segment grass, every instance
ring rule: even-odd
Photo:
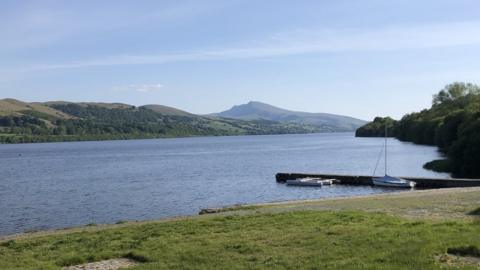
[[[476,206],[480,205],[480,188],[457,188],[453,189],[425,190],[413,192],[401,192],[370,196],[350,198],[338,198],[323,200],[305,201],[268,204],[257,206],[257,211],[266,212],[276,212],[308,210],[325,211],[346,211],[354,210],[370,212],[380,212],[402,217],[409,219],[422,219],[438,221],[451,220],[470,220],[475,219],[475,212],[480,210],[474,210]]]
[[[436,258],[448,252],[459,254],[477,252],[480,245],[480,223],[465,210],[462,218],[447,211],[445,219],[422,216],[409,217],[402,214],[416,195],[418,207],[423,207],[422,201],[429,193],[422,192],[356,199],[333,200],[337,206],[335,210],[329,209],[331,201],[324,201],[262,206],[231,212],[160,222],[132,223],[117,225],[106,228],[87,227],[80,230],[57,233],[36,234],[0,242],[0,269],[60,269],[64,266],[121,257],[133,259],[142,263],[132,269],[348,269],[438,269],[440,266]],[[429,198],[437,203],[455,199],[459,205],[471,204],[480,197],[480,188],[469,192],[435,192]],[[403,210],[396,214],[388,210],[393,199]],[[476,269],[474,265],[447,266],[453,269]],[[358,210],[354,206],[370,205],[372,209]],[[425,209],[432,209],[427,202]]]

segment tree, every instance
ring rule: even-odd
[[[389,117],[381,118],[383,117],[376,117],[373,122],[371,122],[363,126],[356,130],[356,136],[359,137],[376,137],[385,136],[385,127],[387,127],[388,131],[388,136],[393,137],[394,137],[396,133],[396,129],[397,121]]]
[[[437,94],[433,95],[433,106],[441,104],[445,102],[453,101],[461,97],[471,94],[475,95],[480,94],[480,87],[471,83],[455,82],[448,85]]]

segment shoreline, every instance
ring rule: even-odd
[[[222,209],[218,213],[148,221],[90,227],[80,227],[54,231],[47,231],[10,236],[10,240],[0,241],[0,268],[13,270],[62,269],[117,269],[122,266],[131,269],[249,269],[258,267],[264,269],[357,269],[360,264],[366,269],[409,269],[414,265],[433,270],[448,266],[472,266],[464,269],[477,269],[480,265],[479,249],[480,245],[479,227],[480,217],[480,187],[416,191],[326,199],[290,201],[236,206]],[[392,252],[399,255],[392,258]]]
[[[34,144],[57,143],[82,142],[94,142],[117,141],[147,140],[168,139],[198,138],[204,138],[227,137],[254,136],[269,136],[292,135],[300,135],[321,134],[344,133],[350,133],[354,134],[355,131],[324,131],[322,132],[294,133],[283,133],[261,134],[243,134],[221,135],[198,135],[176,136],[158,135],[134,137],[129,137],[107,138],[103,139],[99,138],[93,139],[88,139],[88,138],[76,140],[49,140],[45,141],[25,142],[16,142],[12,143],[8,142],[1,142],[0,140],[0,145],[17,145]],[[0,132],[0,136],[6,136],[11,134],[1,134]],[[18,136],[16,135],[10,135],[13,136]]]
[[[396,199],[404,200],[407,199],[422,199],[429,200],[428,196],[456,195],[468,193],[478,193],[478,206],[480,206],[480,187],[463,187],[459,188],[450,188],[404,191],[376,194],[315,199],[301,200],[294,200],[252,204],[235,205],[216,208],[207,208],[201,210],[213,210],[209,213],[189,215],[148,220],[138,221],[125,221],[120,223],[87,225],[56,229],[40,230],[41,231],[19,233],[8,235],[0,235],[0,243],[12,240],[19,240],[30,239],[40,237],[66,235],[64,234],[87,232],[94,232],[112,229],[164,223],[197,219],[205,219],[212,216],[221,216],[225,215],[261,213],[272,211],[280,209],[288,211],[302,210],[304,208],[308,210],[310,206],[319,206],[320,210],[342,211],[345,209],[331,209],[330,205],[337,203],[354,203],[369,201],[387,202]],[[373,211],[379,210],[371,208],[360,210],[368,212]]]

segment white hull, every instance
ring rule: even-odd
[[[404,179],[387,176],[379,178],[373,178],[373,184],[376,186],[390,187],[407,188],[411,188],[415,187],[416,183],[412,181],[404,180]]]
[[[333,180],[329,179],[313,178],[302,178],[304,179],[287,180],[286,183],[287,185],[296,186],[306,186],[321,187],[325,185],[331,185],[333,184]]]

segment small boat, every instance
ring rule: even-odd
[[[395,177],[392,177],[387,174],[387,145],[388,139],[387,134],[388,130],[386,125],[385,128],[385,140],[384,149],[383,149],[385,153],[385,176],[381,177],[372,177],[372,181],[375,186],[390,187],[407,188],[411,188],[415,187],[416,183],[412,181],[407,180]],[[380,156],[377,161],[377,165],[373,174],[374,176],[378,165],[378,161],[380,161]]]
[[[383,177],[375,178],[371,179],[373,180],[373,184],[377,186],[392,187],[412,188],[415,187],[416,183],[415,182],[399,178],[393,177],[386,175]]]
[[[311,178],[298,178],[300,179],[291,180],[287,180],[286,183],[287,185],[296,186],[308,186],[321,187],[324,185],[331,185],[334,183],[334,179]]]

